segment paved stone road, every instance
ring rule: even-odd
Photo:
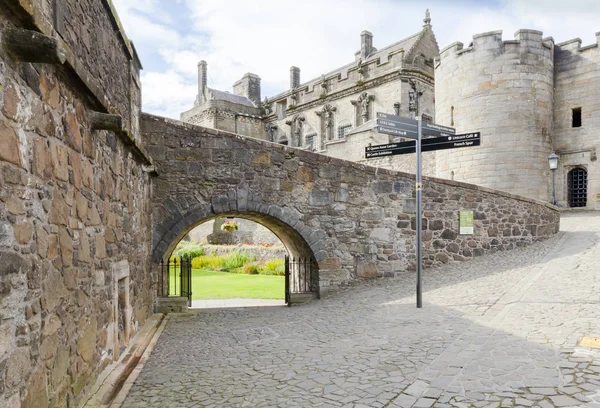
[[[424,271],[424,309],[415,309],[413,272],[401,278],[378,280],[360,284],[327,298],[300,307],[200,310],[193,314],[172,316],[153,353],[131,390],[123,407],[483,407],[600,407],[600,350],[577,346],[583,336],[600,337],[600,213],[570,213],[563,216],[561,233],[543,243],[463,263]]]

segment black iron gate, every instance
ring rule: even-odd
[[[319,287],[317,282],[315,282],[316,276],[314,272],[313,263],[310,258],[291,258],[286,255],[285,258],[285,301],[288,306],[291,306],[293,295],[307,295],[315,293],[319,298],[318,290],[314,289]]]
[[[568,197],[569,207],[585,207],[587,203],[587,170],[580,168],[575,168],[568,173]]]
[[[157,297],[186,297],[188,300],[188,306],[191,306],[192,292],[191,281],[192,267],[192,263],[190,259],[184,257],[180,258],[172,257],[166,261],[162,260],[157,285]]]

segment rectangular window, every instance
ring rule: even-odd
[[[582,125],[582,111],[581,107],[577,107],[579,108],[573,108],[572,111],[572,127],[581,127]]]
[[[344,139],[351,129],[353,127],[350,125],[346,125],[338,127],[338,139]]]
[[[285,112],[287,108],[287,104],[285,100],[282,102],[277,102],[276,107],[277,111],[276,111],[278,118],[279,119],[283,119],[285,116]]]
[[[305,136],[307,137],[305,139],[306,143],[306,147],[311,151],[316,149],[316,138],[317,134],[315,133]]]

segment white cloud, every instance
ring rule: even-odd
[[[173,71],[168,71],[163,73],[153,72],[149,72],[142,75],[142,109],[146,112],[154,113],[163,116],[179,119],[180,113],[191,108],[197,92],[197,87],[196,83],[186,82],[184,77],[180,74]]]
[[[269,96],[286,90],[289,85],[289,68],[293,65],[301,68],[303,82],[353,61],[355,52],[360,48],[360,32],[366,29],[373,33],[375,46],[381,48],[421,30],[426,5],[415,0],[305,0],[301,2],[289,0],[181,0],[165,2],[154,0],[115,0],[124,25],[142,57],[150,54],[161,63],[158,69],[153,59],[153,70],[143,74],[144,92],[144,110],[178,119],[180,112],[191,108],[196,94],[197,61],[204,59],[208,62],[208,86],[223,90],[231,90],[232,84],[247,72],[258,74],[262,79],[263,96]],[[429,4],[433,28],[441,48],[457,40],[469,45],[473,34],[502,29],[504,40],[512,39],[515,31],[521,28],[539,29],[559,42],[578,37],[583,38],[584,45],[595,41],[594,32],[600,30],[600,25],[594,17],[600,14],[600,0],[502,0],[493,2],[432,0]],[[174,20],[174,15],[186,16],[186,25]]]

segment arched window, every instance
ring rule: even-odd
[[[573,168],[568,174],[568,201],[569,207],[585,207],[587,203],[587,171],[582,168]]]

